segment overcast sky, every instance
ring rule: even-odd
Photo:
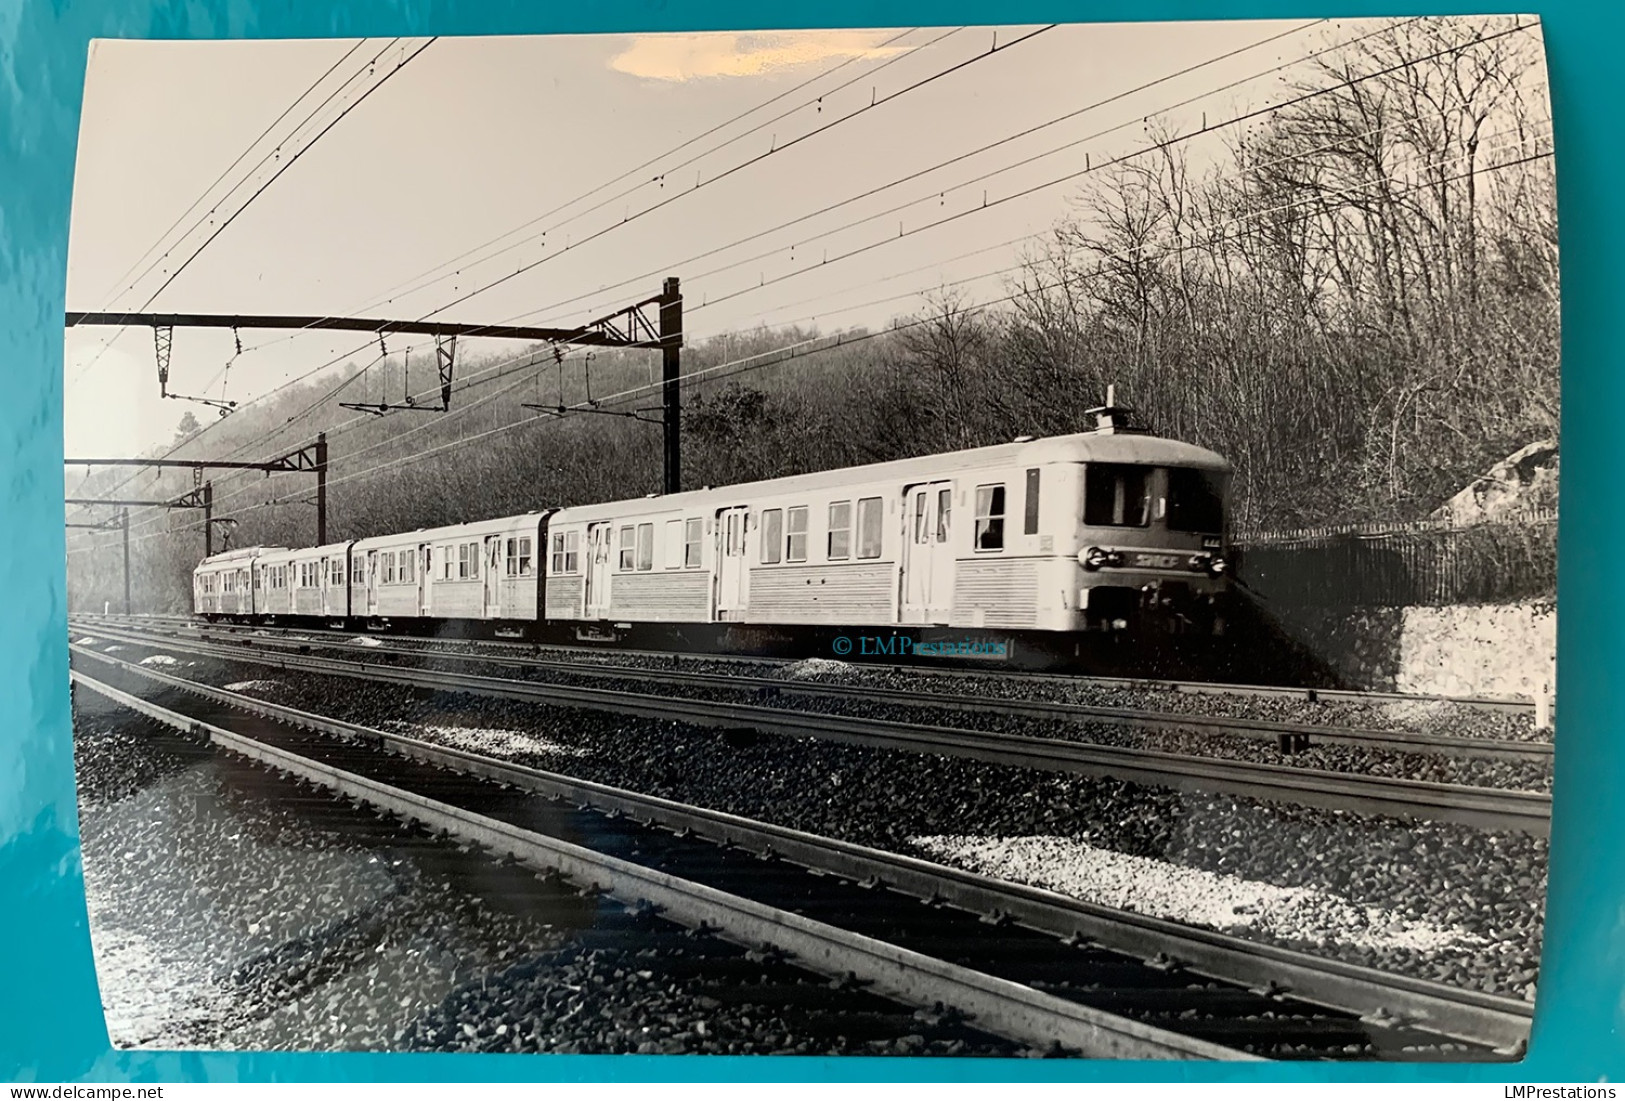
[[[1285,22],[1061,26],[986,56],[1038,27],[933,28],[801,33],[439,39],[380,86],[379,80],[426,41],[95,42],[90,59],[73,199],[67,298],[68,310],[139,310],[195,248],[296,152],[305,150],[146,307],[164,311],[416,318],[430,314],[455,322],[578,323],[659,292],[661,274],[682,277],[688,340],[758,325],[876,326],[920,308],[925,290],[1005,268],[1073,209],[1077,180],[969,214],[937,229],[909,232],[1144,145],[1143,117],[1201,95],[1171,117],[1186,130],[1265,104],[1295,72],[1270,72],[1334,41],[1374,29],[1378,21]],[[188,408],[207,422],[213,410],[159,399],[151,328],[82,328],[66,331],[66,454],[109,458],[169,440]],[[170,389],[244,401],[368,341],[358,334],[242,332],[245,354],[220,378],[233,349],[230,331],[177,330]],[[1151,88],[780,231],[697,260],[710,251],[1167,76]],[[486,252],[547,232],[485,262],[436,267],[535,218],[537,224]],[[165,232],[280,114],[297,106],[171,235]],[[960,63],[981,58],[744,167],[744,163]],[[964,288],[977,301],[1006,294],[1003,277],[991,274]],[[370,86],[378,88],[312,145],[309,139]],[[540,259],[535,268],[447,309],[448,303]],[[1221,140],[1213,135],[1186,147],[1198,162]],[[339,94],[303,129],[297,125],[333,90]],[[913,199],[907,210],[848,225]],[[1071,142],[1073,146],[1019,167],[1008,167]],[[280,141],[282,154],[254,168]]]

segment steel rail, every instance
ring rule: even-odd
[[[1197,731],[1275,741],[1288,753],[1321,743],[1444,756],[1549,761],[1554,754],[1551,742],[1465,737],[1362,727],[1195,714],[1077,703],[966,696],[865,685],[852,685],[665,669],[643,669],[576,663],[524,656],[462,652],[385,645],[369,648],[370,655],[476,663],[602,679],[634,680],[796,697],[868,699],[878,703],[966,712],[996,711],[1006,715],[1067,721],[1093,721],[1121,727],[1176,731]],[[285,648],[302,645],[292,638],[255,637],[253,644]],[[213,627],[191,627],[204,642]],[[343,643],[324,644],[343,650]]]
[[[916,896],[992,916],[1006,915],[1023,925],[1061,937],[1093,940],[1103,946],[1147,958],[1166,957],[1213,978],[1254,987],[1274,986],[1300,1000],[1377,1019],[1413,1022],[1441,1034],[1510,1051],[1528,1039],[1533,1007],[1517,1000],[1402,976],[1086,902],[1039,888],[1005,882],[920,859],[504,761],[406,735],[360,726],[142,667],[93,650],[85,655],[209,700],[319,732],[367,740],[391,752],[509,784],[733,844],[854,879],[880,882]]]
[[[1041,1050],[1055,1043],[1097,1058],[1260,1060],[1219,1044],[1180,1035],[1061,999],[1029,987],[842,929],[414,793],[264,743],[159,706],[73,670],[73,682],[168,725],[205,735],[217,745],[391,812],[464,837],[489,850],[511,856],[529,865],[553,868],[572,879],[597,886],[624,903],[648,902],[670,919],[692,927],[715,927],[729,939],[750,947],[771,944],[808,969],[835,976],[854,975],[885,996],[914,1005],[949,1004],[970,1015],[977,1027]]]
[[[992,667],[976,668],[879,662],[853,662],[856,667],[896,671],[949,678],[995,677],[1008,680],[1067,685],[1085,683],[1099,686],[1184,693],[1298,699],[1310,702],[1411,705],[1444,704],[1491,712],[1534,715],[1535,704],[1526,698],[1442,695],[1368,690],[1243,684],[1146,678],[1110,677],[1081,674],[1014,671]],[[730,654],[693,653],[495,640],[467,640],[475,643],[508,647],[574,650],[597,655],[642,656],[684,660],[770,664],[787,664],[797,659]],[[196,623],[195,616],[91,615],[92,620],[164,621]],[[310,633],[354,634],[311,627]],[[216,628],[242,625],[209,624]]]
[[[297,671],[387,682],[430,691],[454,692],[632,715],[709,727],[742,728],[792,736],[971,758],[1001,765],[1112,776],[1128,781],[1183,790],[1209,791],[1352,812],[1452,821],[1476,827],[1550,835],[1550,794],[1388,778],[1154,751],[1098,746],[1080,742],[788,710],[752,704],[695,700],[604,689],[549,685],[441,671],[417,670],[351,660],[253,652],[251,648],[174,640],[155,643],[162,648]]]

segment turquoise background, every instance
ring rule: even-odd
[[[1034,23],[1076,21],[1454,14],[1525,11],[1441,4],[1396,8],[1368,3],[1066,3],[1041,0],[987,6],[960,0],[797,0],[759,5],[733,0],[561,4],[427,0],[344,0],[345,11],[310,0],[0,0],[0,559],[0,1076],[14,1081],[691,1079],[1188,1080],[1592,1081],[1625,1073],[1625,810],[1621,710],[1621,593],[1614,581],[1625,564],[1625,501],[1618,489],[1625,387],[1619,368],[1622,236],[1621,13],[1617,2],[1554,1],[1542,7],[1555,118],[1563,284],[1564,487],[1560,540],[1560,723],[1546,948],[1533,1042],[1522,1067],[1187,1066],[1147,1063],[613,1057],[123,1054],[110,1051],[101,1017],[79,869],[68,707],[61,420],[63,295],[71,186],[88,41],[94,37],[173,38],[372,36]]]

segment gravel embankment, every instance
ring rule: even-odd
[[[1084,677],[1007,675],[994,671],[949,672],[924,664],[901,667],[873,665],[818,658],[788,662],[780,660],[682,658],[674,665],[670,656],[544,647],[533,651],[541,659],[598,668],[623,668],[629,671],[670,669],[732,676],[843,683],[980,698],[1040,701],[1285,722],[1321,724],[1505,740],[1552,741],[1551,730],[1535,730],[1532,715],[1487,711],[1448,701],[1422,699],[1388,702],[1258,696],[1212,692],[1184,692],[1157,686],[1131,687],[1102,684]],[[443,652],[520,655],[532,652],[526,647],[497,647],[459,640],[387,638],[388,645]],[[378,644],[378,639],[364,635],[352,640],[340,636],[294,635],[301,640],[339,648]],[[277,631],[261,629],[260,633],[278,637]]]
[[[996,698],[1038,698],[1034,696],[995,698],[986,709],[971,711],[865,700],[783,694],[763,702],[756,690],[663,683],[645,680],[630,671],[626,677],[591,676],[550,669],[497,668],[484,670],[486,674],[555,685],[655,694],[697,700],[761,703],[788,710],[926,724],[1029,737],[1066,739],[1095,745],[1156,751],[1395,778],[1515,790],[1550,791],[1552,780],[1551,762],[1464,757],[1345,745],[1315,744],[1290,756],[1281,753],[1273,740],[1199,728],[1154,730],[1083,718],[1044,718],[1010,715],[997,709]],[[784,667],[785,679],[866,683],[871,670],[852,670],[865,675],[857,679],[830,668],[841,664],[803,662]],[[467,663],[423,661],[423,668],[467,672]],[[1184,702],[1191,697],[1166,691],[1159,695]],[[1200,714],[1187,706],[1177,713]]]
[[[737,732],[719,732],[602,714],[303,676],[256,689],[254,695],[350,721],[435,738],[426,727],[475,729],[490,752],[529,765],[887,849],[942,859],[918,838],[965,837],[992,839],[1052,837],[1149,862],[1134,867],[1147,897],[1183,868],[1283,890],[1321,892],[1367,915],[1360,936],[1343,935],[1301,906],[1269,921],[1213,923],[1245,936],[1455,985],[1532,998],[1542,932],[1547,856],[1546,840],[1443,823],[1408,822],[1200,793],[1177,792],[1107,779],[998,766],[974,761]],[[219,684],[268,679],[252,666],[197,665],[186,673]],[[555,743],[566,751],[535,752],[536,742]]]
[[[75,750],[81,793],[81,840],[93,940],[110,1037],[117,1047],[237,1050],[431,1050],[612,1053],[628,1052],[964,1055],[1015,1055],[1015,1046],[862,994],[813,998],[811,1008],[787,1008],[770,995],[779,983],[823,988],[822,981],[709,938],[692,939],[651,918],[632,918],[569,894],[543,892],[528,869],[492,865],[487,859],[341,803],[313,798],[281,780],[77,689]]]

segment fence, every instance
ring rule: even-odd
[[[1236,537],[1239,579],[1270,605],[1322,607],[1446,605],[1554,598],[1556,589],[1556,509],[1531,510],[1506,519],[1464,526],[1445,519],[1393,524],[1369,524],[1278,532],[1256,532]]]

